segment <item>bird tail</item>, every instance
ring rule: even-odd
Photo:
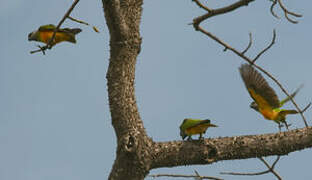
[[[287,102],[291,99],[289,98],[292,97],[290,98],[294,98],[299,91],[303,86],[303,84],[299,86],[295,91],[296,92],[293,92],[290,96],[290,97],[287,97],[283,100],[280,102],[280,107],[281,107]]]
[[[208,119],[203,120],[200,124],[206,124],[210,126],[208,127],[219,127],[217,125],[210,123],[212,122]]]
[[[81,32],[82,30],[79,28],[72,28],[74,29],[70,29],[71,33],[75,34],[75,35]]]
[[[75,35],[81,32],[82,30],[79,28],[75,28],[71,29],[69,28],[65,28],[60,31],[62,31],[66,33],[68,35],[67,40],[68,41],[72,43],[76,43]]]
[[[283,110],[279,113],[283,113],[281,114],[286,116],[288,114],[296,114],[299,112],[295,110]]]
[[[79,28],[71,28],[73,29],[69,28],[65,28],[60,30],[66,33],[70,33],[75,35],[81,32],[82,30]]]

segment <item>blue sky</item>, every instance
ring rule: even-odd
[[[66,20],[63,27],[80,27],[84,31],[77,36],[77,44],[63,43],[56,46],[44,56],[40,53],[34,54],[29,53],[38,43],[26,41],[28,33],[45,24],[57,24],[71,4],[71,1],[50,1],[34,0],[30,2],[4,0],[0,1],[0,20],[3,25],[0,32],[2,38],[0,52],[0,179],[7,180],[64,180],[107,179],[115,156],[116,138],[112,127],[107,98],[106,76],[109,54],[109,36],[102,9],[101,1],[81,1],[71,15],[98,27],[101,33],[97,34],[89,27]],[[140,113],[149,136],[156,141],[180,140],[178,127],[184,118],[209,118],[220,127],[207,130],[205,137],[236,136],[240,135],[270,133],[277,132],[277,126],[249,108],[250,98],[238,73],[238,68],[244,61],[229,51],[223,52],[223,47],[199,32],[194,31],[193,27],[187,24],[195,17],[205,13],[190,1],[144,1],[141,34],[143,38],[142,50],[139,56],[136,71],[136,95]],[[289,9],[304,15],[299,24],[295,25],[290,23],[283,17],[279,20],[273,17],[269,12],[270,2],[257,1],[232,13],[210,19],[203,24],[205,28],[238,49],[244,49],[248,42],[248,33],[253,32],[254,43],[247,55],[253,57],[271,41],[272,31],[275,27],[277,34],[276,44],[258,60],[258,64],[273,74],[285,87],[290,93],[303,83],[304,87],[296,97],[296,101],[301,108],[311,101],[311,71],[312,63],[310,59],[311,25],[312,13],[310,9],[312,2],[308,1],[296,2],[288,1],[284,3]],[[257,158],[248,160],[225,161],[206,166],[197,166],[154,169],[150,174],[163,173],[192,174],[195,168],[202,175],[216,176],[228,179],[274,179],[272,174],[256,177],[236,177],[219,175],[220,171],[252,172],[264,170],[264,166]],[[309,149],[283,156],[276,169],[284,179],[311,179],[309,158],[312,154]],[[288,122],[292,124],[291,128],[305,127],[299,115],[288,116]],[[234,1],[209,2],[209,7],[219,7]],[[281,98],[285,96],[273,82],[268,80]],[[311,125],[311,109],[304,114]],[[282,17],[282,13],[277,7],[277,13]],[[294,108],[289,102],[286,108]],[[266,158],[271,161],[275,158]]]

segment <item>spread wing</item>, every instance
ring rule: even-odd
[[[251,65],[247,64],[244,64],[239,68],[240,74],[250,95],[257,104],[258,105],[260,109],[273,109],[278,108],[280,107],[280,103],[277,96],[275,92],[269,85],[259,72],[254,69]]]

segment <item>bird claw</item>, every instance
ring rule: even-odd
[[[44,56],[45,54],[45,50],[47,49],[43,46],[37,45],[37,46],[42,52]]]

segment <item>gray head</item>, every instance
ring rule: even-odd
[[[37,31],[34,31],[28,34],[28,41],[36,41],[37,39]]]
[[[259,109],[257,103],[253,101],[250,105],[250,108],[255,109],[253,110],[259,111]]]

